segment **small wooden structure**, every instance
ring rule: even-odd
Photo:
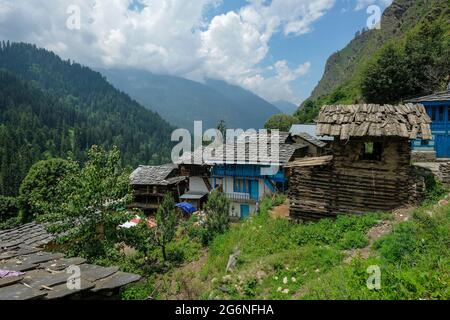
[[[130,176],[135,201],[129,207],[142,210],[147,214],[154,213],[159,207],[166,193],[171,193],[172,194],[176,202],[179,202],[181,197],[187,188],[187,177],[181,176],[177,165],[173,164],[165,164],[167,165],[155,166],[139,166]]]
[[[331,145],[332,156],[300,159],[284,166],[289,170],[290,182],[289,198],[291,207],[290,212],[291,218],[299,220],[312,220],[329,217],[334,217],[340,214],[360,214],[365,212],[388,211],[419,200],[424,193],[424,178],[418,175],[411,165],[411,146],[409,141],[413,139],[422,139],[427,140],[431,138],[430,125],[431,121],[423,106],[410,104],[397,106],[385,105],[324,106],[319,115],[316,134],[335,138]]]

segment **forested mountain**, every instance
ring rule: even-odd
[[[237,86],[230,85],[222,81],[208,80],[204,84],[179,77],[166,75],[159,75],[140,70],[128,70],[111,69],[109,70],[99,70],[113,84],[143,105],[158,112],[162,116],[176,126],[191,129],[195,120],[202,120],[205,128],[215,128],[220,120],[224,120],[229,128],[262,128],[266,119],[272,115],[280,112],[276,107],[252,93]]]
[[[12,195],[16,194],[18,186],[32,164],[39,160],[51,157],[71,157],[77,160],[85,160],[86,150],[95,144],[108,148],[116,144],[120,148],[124,165],[134,165],[149,163],[158,163],[168,160],[170,155],[170,135],[173,128],[157,114],[146,109],[110,85],[100,74],[78,64],[62,60],[55,54],[28,44],[2,42],[0,48],[0,126],[0,194]]]
[[[296,115],[300,122],[311,122],[317,114],[319,107],[324,104],[369,102],[380,103],[392,103],[415,96],[423,95],[443,89],[449,80],[449,68],[450,8],[447,0],[394,0],[392,4],[386,9],[382,16],[381,29],[365,30],[356,33],[355,37],[346,47],[332,55],[327,62],[323,77],[312,93],[311,97],[304,102],[301,109],[297,111]]]

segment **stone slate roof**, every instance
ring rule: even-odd
[[[317,134],[338,137],[342,140],[346,140],[352,137],[361,137],[365,136],[376,137],[400,137],[412,139],[416,139],[431,140],[431,132],[430,125],[432,121],[426,112],[424,106],[411,104],[392,106],[394,105],[373,105],[365,104],[363,105],[332,105],[322,107],[318,118],[317,127]]]
[[[184,180],[187,178],[183,177],[177,176],[177,172],[178,166],[175,164],[167,164],[159,166],[139,166],[131,175],[131,185],[170,185]]]
[[[79,258],[64,258],[64,254],[44,252],[43,247],[52,241],[53,237],[46,232],[44,226],[34,223],[30,223],[15,229],[0,231],[0,270],[16,271],[25,273],[25,275],[0,278],[0,300],[9,300],[56,299],[76,296],[81,297],[99,295],[140,280],[140,276],[128,273],[120,272],[117,267],[103,267],[87,264],[85,259]],[[71,266],[78,266],[80,270],[81,286],[77,289],[69,289],[67,285],[68,280],[73,274],[66,271]]]
[[[202,165],[242,164],[257,165],[282,165],[290,160],[297,149],[307,148],[307,144],[290,142],[290,133],[280,132],[278,141],[279,157],[276,159],[272,159],[271,138],[267,135],[258,133],[254,138],[257,144],[250,143],[250,140],[240,141],[237,139],[232,143],[228,143],[214,147],[214,152],[206,152],[209,156],[202,161]],[[194,153],[186,153],[179,159],[177,163],[182,164],[194,164],[194,157],[197,156],[201,159],[206,147],[198,148]],[[260,154],[259,149],[260,144],[267,147],[267,151]]]
[[[301,133],[306,133],[318,140],[325,141],[333,141],[334,139],[333,137],[325,136],[318,136],[316,133],[317,125],[315,124],[295,124],[291,126],[290,132],[293,136],[297,135]]]
[[[316,138],[307,133],[299,133],[294,135],[295,136],[297,136],[318,147],[321,148],[323,148],[327,146],[327,143]]]
[[[448,90],[446,91],[437,93],[425,96],[412,99],[407,101],[407,102],[412,103],[434,102],[445,101],[450,101],[450,90]]]

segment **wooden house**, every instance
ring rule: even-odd
[[[155,212],[159,207],[166,193],[171,193],[173,196],[176,202],[180,202],[180,198],[187,188],[187,178],[184,176],[180,176],[180,172],[177,165],[173,164],[165,164],[167,165],[155,166],[139,166],[131,175],[131,184],[133,188],[134,202],[129,207],[143,210],[145,213],[150,214]]]
[[[229,142],[221,146],[224,151],[220,154],[216,154],[206,160],[206,163],[211,166],[211,184],[219,188],[223,191],[231,203],[230,215],[235,218],[245,219],[251,214],[257,211],[259,203],[264,196],[272,194],[276,192],[284,192],[287,188],[287,182],[283,166],[284,164],[297,158],[306,156],[307,148],[307,144],[296,142],[289,133],[280,133],[276,143],[278,147],[278,155],[276,159],[272,158],[272,148],[270,134],[268,135],[258,133],[255,137],[254,144],[249,140],[241,141],[237,139],[233,142]],[[267,153],[259,152],[262,146],[267,147]],[[264,170],[272,166],[276,168],[273,172]]]
[[[177,162],[181,170],[181,174],[190,177],[189,190],[181,198],[191,203],[196,199],[192,197],[199,197],[215,189],[224,193],[231,203],[230,210],[230,217],[243,219],[256,212],[259,204],[263,197],[278,191],[286,191],[287,183],[283,165],[290,161],[307,155],[308,146],[304,143],[296,142],[289,133],[281,133],[275,142],[278,147],[278,156],[274,160],[270,135],[257,133],[254,137],[241,140],[237,138],[233,141],[214,147],[214,151],[210,153],[206,151],[206,147],[202,147],[192,152],[185,153]],[[260,152],[260,146],[267,147],[267,152]],[[268,170],[272,165],[276,168],[276,172]],[[194,159],[201,159],[200,163],[195,163]]]
[[[330,146],[331,155],[302,159],[288,163],[285,167],[290,172],[290,188],[289,193],[291,218],[298,220],[313,220],[328,217],[334,217],[340,214],[360,214],[365,212],[388,211],[416,201],[421,198],[424,191],[424,178],[417,174],[411,164],[411,140],[418,139],[431,140],[430,124],[431,120],[422,105],[407,104],[398,106],[384,105],[325,106],[321,109],[317,124],[317,135],[335,137]]]
[[[418,103],[424,105],[426,110],[432,121],[431,127],[432,135],[432,139],[428,141],[420,140],[417,139],[412,142],[414,160],[419,162],[432,161],[436,160],[436,158],[450,158],[450,84],[446,91],[418,98],[410,100],[411,103]]]

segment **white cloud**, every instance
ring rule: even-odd
[[[237,10],[225,13],[206,20],[204,13],[206,8],[218,5],[222,0],[139,0],[140,6],[132,6],[137,1],[129,0],[0,0],[0,38],[34,43],[54,51],[65,58],[70,58],[94,67],[109,66],[142,68],[157,73],[167,73],[197,79],[208,77],[221,79],[250,89],[270,100],[281,99],[297,100],[289,84],[308,72],[310,66],[309,62],[291,69],[286,60],[278,61],[269,68],[261,67],[270,52],[270,41],[277,32],[289,36],[297,36],[311,31],[314,22],[325,14],[334,4],[334,0],[248,0],[246,5]],[[79,5],[81,14],[81,30],[70,30],[66,27],[67,9],[71,5]]]

